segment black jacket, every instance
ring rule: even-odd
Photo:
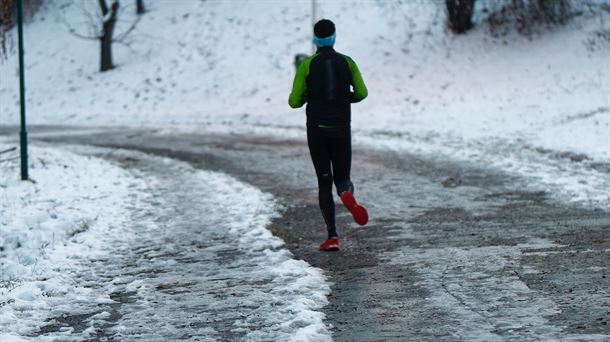
[[[351,119],[351,103],[360,101],[367,96],[367,90],[355,62],[349,57],[338,53],[331,47],[320,47],[316,54],[303,62],[298,68],[289,100],[290,106],[294,108],[302,106],[306,101],[307,127],[330,128],[349,128]],[[354,92],[350,91],[353,85]]]

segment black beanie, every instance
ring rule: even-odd
[[[314,25],[314,35],[319,38],[325,38],[332,35],[335,31],[335,26],[333,22],[327,19],[323,19],[319,21]]]

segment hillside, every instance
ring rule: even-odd
[[[555,193],[558,199],[608,208],[608,195],[599,189],[607,189],[610,155],[610,43],[597,33],[610,30],[610,13],[579,15],[565,26],[542,30],[528,37],[512,32],[496,37],[489,33],[482,7],[477,9],[477,27],[465,36],[454,36],[445,29],[443,8],[434,2],[357,2],[319,1],[318,16],[333,19],[338,28],[336,49],[356,59],[369,89],[369,98],[353,108],[353,125],[355,141],[379,148],[401,149],[441,158],[455,158],[494,167],[528,178],[528,185]],[[68,26],[85,35],[90,28],[82,7],[59,1],[47,2],[26,28],[28,111],[30,124],[150,126],[184,130],[273,134],[303,137],[304,110],[292,111],[286,104],[294,71],[293,60],[295,53],[310,52],[310,1],[285,2],[263,1],[201,1],[149,2],[147,12],[123,44],[115,44],[115,70],[98,73],[98,41],[80,39],[69,33]],[[16,60],[14,55],[0,67],[0,124],[18,125],[18,106]],[[135,9],[124,4],[117,33],[124,32],[133,20]]]

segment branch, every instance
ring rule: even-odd
[[[87,17],[89,21],[89,28],[93,30],[93,31],[97,31],[97,35],[100,36],[102,35],[100,31],[102,31],[101,30],[98,24],[99,20],[99,16],[95,16],[83,6],[80,6],[81,10],[84,12]]]
[[[18,156],[16,157],[9,158],[3,159],[1,159],[0,162],[10,161],[15,160],[21,158]]]
[[[98,0],[99,5],[103,16],[104,16],[109,12],[108,7],[105,1],[106,0]]]
[[[135,29],[141,18],[139,15],[136,19],[127,30],[123,33],[119,35],[118,35],[116,39],[113,39],[113,41],[121,41]]]
[[[84,35],[77,32],[67,21],[63,21],[64,24],[68,30],[68,32],[77,37],[82,39],[91,40],[96,40],[101,38],[101,35],[95,36]]]
[[[113,40],[114,43],[123,45],[124,46],[132,53],[130,54],[134,54],[134,55],[138,53],[138,51],[132,47],[131,42],[125,41],[115,41]]]
[[[119,7],[119,2],[115,0],[113,0],[111,7],[111,10],[104,15],[102,19],[103,24],[105,24],[111,21],[115,21],[116,19]],[[104,0],[99,0],[102,1]]]
[[[13,148],[9,148],[5,150],[0,151],[0,154],[2,154],[14,151],[18,148],[16,147],[11,147]]]
[[[90,32],[92,31],[95,33],[87,35],[79,33],[77,31],[70,23],[67,19],[65,15],[60,16],[60,19],[67,29],[69,33],[79,38],[89,40],[96,40],[101,38],[100,28],[98,24],[99,20],[99,17],[94,15],[85,8],[82,3],[70,3],[82,12],[88,20],[88,27]]]
[[[102,37],[100,36],[88,36],[82,35],[75,31],[74,29],[70,28],[69,29],[69,33],[70,33],[76,37],[87,40],[98,40]]]

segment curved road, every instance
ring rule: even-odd
[[[326,232],[317,205],[316,181],[304,140],[291,140],[268,137],[175,133],[168,131],[125,129],[82,131],[40,126],[32,139],[51,143],[92,145],[140,151],[185,161],[197,168],[225,172],[274,195],[286,206],[281,216],[268,228],[283,240],[295,256],[325,270],[333,284],[328,306],[323,310],[336,341],[431,340],[610,340],[610,214],[599,210],[589,210],[552,202],[544,192],[521,191],[524,180],[486,168],[427,157],[355,146],[352,171],[358,197],[369,209],[371,220],[365,228],[356,227],[342,208],[338,210],[339,233],[342,238],[342,250],[337,253],[321,253],[316,248]]]

